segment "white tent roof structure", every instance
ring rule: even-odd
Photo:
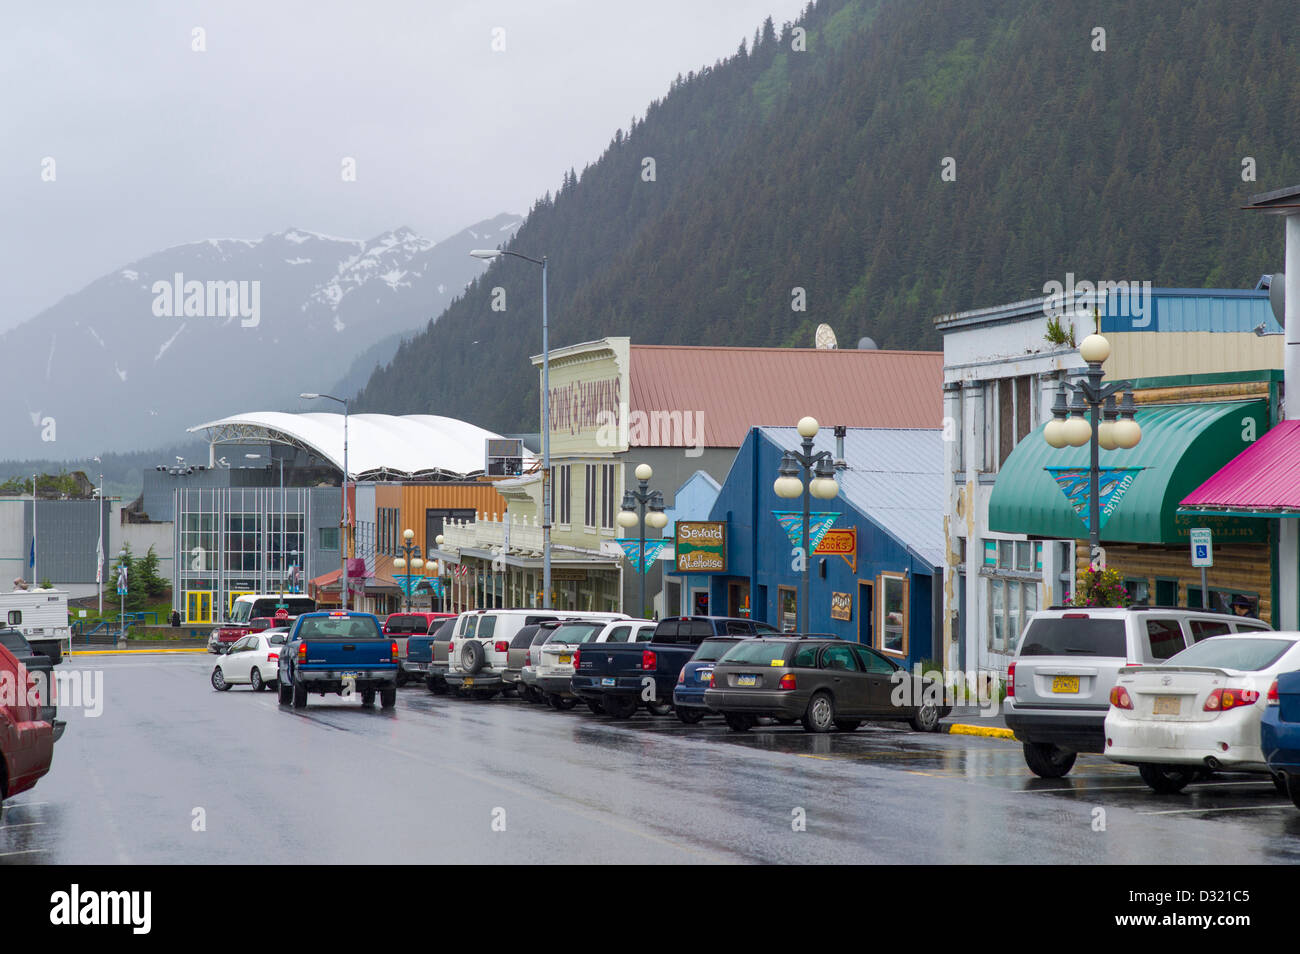
[[[500,435],[461,420],[433,415],[392,415],[360,413],[348,415],[348,463],[351,479],[415,478],[452,479],[476,476],[483,472],[487,439],[500,439]],[[206,432],[209,443],[279,443],[301,448],[343,470],[344,415],[333,413],[294,413],[261,411],[239,414],[187,428],[189,432]],[[523,454],[526,468],[534,456],[526,450]]]

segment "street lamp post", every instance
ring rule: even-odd
[[[1044,439],[1052,448],[1090,444],[1089,503],[1089,519],[1090,565],[1094,571],[1100,569],[1100,509],[1099,492],[1100,474],[1099,453],[1101,449],[1134,448],[1141,440],[1141,428],[1134,418],[1134,402],[1130,381],[1121,381],[1104,384],[1102,365],[1110,354],[1110,343],[1098,332],[1087,336],[1079,346],[1079,353],[1089,367],[1079,382],[1061,382],[1053,406],[1053,419],[1044,426]],[[1066,403],[1066,389],[1073,393],[1070,405]],[[1121,392],[1123,397],[1117,406],[1115,395]],[[1082,415],[1086,409],[1090,419]]]
[[[441,591],[440,598],[440,611],[445,613],[448,599],[447,586],[441,584],[441,574],[443,566],[443,562],[441,559],[437,561],[439,582]],[[444,534],[438,534],[435,539],[435,545],[441,552],[445,539]]]
[[[834,475],[833,455],[830,451],[813,452],[814,438],[820,428],[818,422],[809,415],[798,421],[797,430],[802,439],[802,452],[788,450],[784,452],[778,471],[779,475],[774,484],[774,493],[785,499],[802,498],[802,564],[801,587],[798,609],[798,627],[801,634],[809,631],[810,555],[809,551],[810,495],[821,499],[832,500],[839,494],[839,487]]]
[[[347,400],[326,394],[311,392],[300,393],[300,398],[305,400],[328,399],[342,404],[344,408],[342,497],[342,538],[340,546],[343,557],[341,582],[342,586],[341,605],[344,611],[349,610],[348,537],[348,512],[347,489],[349,475],[348,464],[348,416],[349,404]]]
[[[101,620],[103,616],[102,589],[104,571],[103,532],[104,517],[103,512],[103,474],[100,472],[98,493],[99,499],[99,516],[98,539],[96,556],[97,562],[97,568],[96,572],[98,597],[98,614]],[[91,460],[102,465],[102,459],[94,456]]]
[[[414,531],[408,528],[403,533],[404,542],[400,549],[404,555],[393,558],[393,566],[395,570],[405,570],[406,585],[405,589],[406,599],[406,612],[411,613],[412,577],[411,570],[421,570],[425,564],[420,554],[420,547],[412,543],[414,536]]]
[[[549,362],[547,296],[547,257],[543,256],[540,261],[516,252],[497,249],[475,249],[470,252],[471,256],[485,260],[493,260],[506,254],[542,267],[542,345],[543,367],[542,405],[543,475],[543,559],[544,569],[543,592],[543,608],[551,608],[551,554],[552,492],[550,472],[549,383]]]
[[[667,516],[663,511],[663,499],[661,491],[649,491],[648,483],[653,474],[651,466],[642,462],[634,471],[639,483],[638,491],[626,490],[623,498],[621,510],[617,518],[618,524],[626,529],[639,526],[640,596],[638,615],[646,612],[646,579],[648,572],[645,554],[645,529],[647,525],[655,529],[662,529],[667,523]]]

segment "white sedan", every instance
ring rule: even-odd
[[[248,684],[256,692],[277,684],[278,655],[285,642],[288,629],[277,628],[246,636],[234,643],[213,669],[211,680],[212,687],[219,691],[228,691],[233,685]]]
[[[1110,697],[1111,706],[1105,721],[1105,756],[1116,762],[1137,766],[1144,781],[1158,793],[1178,792],[1203,772],[1221,770],[1270,774],[1261,746],[1261,720],[1265,707],[1275,703],[1269,692],[1278,673],[1300,670],[1300,632],[1243,632],[1211,637],[1180,651],[1160,665],[1122,667]]]

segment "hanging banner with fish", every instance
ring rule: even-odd
[[[815,552],[822,539],[830,529],[840,512],[812,512],[809,516],[809,549]],[[793,547],[802,546],[803,522],[802,512],[788,511],[771,511],[786,531]]]
[[[1099,530],[1104,528],[1110,516],[1115,510],[1140,471],[1142,467],[1124,468],[1099,468]],[[1045,467],[1063,492],[1088,531],[1092,532],[1089,523],[1089,468],[1071,467]]]

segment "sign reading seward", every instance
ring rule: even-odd
[[[1125,468],[1099,468],[1098,496],[1099,504],[1099,530],[1103,528],[1143,467]],[[1046,467],[1048,471],[1060,487],[1087,529],[1091,532],[1089,524],[1089,468],[1073,467]]]
[[[698,572],[725,572],[727,567],[726,550],[726,522],[708,522],[678,521],[675,526],[675,548],[677,573]]]

